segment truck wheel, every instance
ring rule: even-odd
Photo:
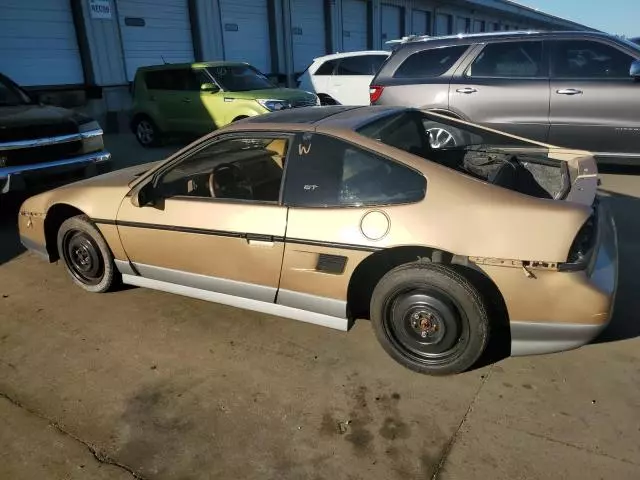
[[[87,291],[94,293],[102,293],[107,291],[118,284],[120,280],[120,276],[116,269],[110,249],[99,231],[89,220],[86,216],[76,216],[68,219],[62,223],[57,236],[57,246],[60,258],[62,259],[67,270],[75,284]]]
[[[459,373],[468,369],[480,358],[488,342],[490,326],[486,308],[480,294],[470,282],[458,273],[443,265],[410,263],[397,267],[386,274],[375,287],[371,301],[371,319],[377,338],[387,353],[395,360],[406,367],[420,373],[434,375],[443,375]]]

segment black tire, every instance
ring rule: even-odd
[[[119,284],[121,279],[114,263],[112,254],[106,242],[99,231],[89,220],[85,215],[80,215],[68,219],[62,223],[57,235],[57,246],[59,255],[74,283],[87,291],[94,293],[102,293],[108,291]]]
[[[132,121],[132,130],[137,140],[143,147],[148,148],[157,147],[162,145],[162,133],[153,120],[145,115],[139,115]]]
[[[460,373],[470,368],[481,356],[487,345],[490,332],[490,324],[486,308],[479,292],[465,277],[444,265],[429,263],[412,263],[400,266],[388,272],[379,282],[373,292],[370,308],[373,327],[379,342],[388,354],[399,363],[416,372],[433,375],[446,375]]]

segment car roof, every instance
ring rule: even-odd
[[[502,31],[498,32],[474,33],[442,36],[436,37],[422,36],[410,37],[395,45],[396,49],[410,46],[419,48],[422,46],[435,47],[453,44],[483,43],[492,41],[509,40],[515,40],[525,38],[547,39],[562,38],[574,38],[578,39],[585,38],[593,38],[614,39],[615,37],[604,32],[584,31]]]
[[[413,109],[406,107],[380,106],[350,106],[339,105],[335,106],[321,106],[294,108],[248,118],[231,124],[227,129],[232,130],[240,129],[246,130],[248,125],[254,125],[262,130],[272,128],[276,130],[286,130],[290,129],[312,131],[319,126],[349,130],[354,130],[376,119],[393,113]]]
[[[138,68],[138,71],[161,70],[169,69],[192,68],[200,68],[224,66],[231,66],[250,65],[246,62],[228,61],[209,61],[207,62],[183,63],[170,63],[154,65],[143,66]]]
[[[386,50],[365,50],[361,51],[339,52],[314,58],[313,60],[314,62],[321,61],[325,61],[335,59],[366,55],[383,55],[387,56],[391,54],[391,52]]]

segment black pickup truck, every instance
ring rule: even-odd
[[[33,186],[58,183],[92,176],[109,171],[111,155],[104,150],[103,133],[98,122],[82,114],[66,109],[50,106],[41,105],[9,78],[0,73],[0,198],[6,193],[28,189]]]

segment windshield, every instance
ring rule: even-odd
[[[0,76],[0,106],[13,106],[29,104],[31,103],[30,98],[16,85],[5,77]]]
[[[276,87],[266,76],[253,67],[246,65],[226,65],[228,66],[208,67],[207,70],[213,77],[223,90],[233,92],[270,89]]]

